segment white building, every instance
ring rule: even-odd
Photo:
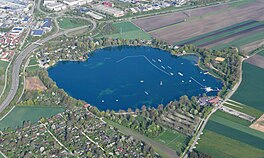
[[[57,3],[51,4],[49,3],[46,5],[47,9],[54,11],[59,11],[63,10],[67,8],[67,6],[61,3]]]
[[[43,6],[46,6],[48,4],[54,4],[58,2],[55,0],[44,0],[43,2]]]
[[[92,2],[92,0],[64,0],[63,3],[64,3],[71,7],[73,6],[82,5]]]
[[[117,8],[107,6],[100,4],[96,5],[94,5],[93,8],[98,11],[101,12],[111,15],[113,15],[115,17],[121,17],[125,15],[124,11],[121,10]]]

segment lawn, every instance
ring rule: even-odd
[[[42,117],[50,117],[64,111],[66,109],[59,107],[50,107],[24,106],[16,106],[4,119],[0,121],[0,130],[2,130],[5,128],[9,127],[14,128],[18,126],[20,126],[21,127],[24,120],[28,120],[32,123],[36,122]]]
[[[172,149],[176,151],[180,151],[180,150],[185,148],[187,143],[189,142],[188,137],[182,134],[177,132],[178,131],[174,131],[169,129],[164,129],[166,130],[162,132],[158,137],[154,138],[154,140],[158,141],[164,144]]]
[[[151,38],[151,36],[133,24],[133,23],[126,21],[124,22],[113,23],[113,27],[115,28],[114,32],[108,36],[107,37],[117,38],[124,39],[141,39],[150,40]]]
[[[38,62],[36,56],[35,55],[32,57],[30,57],[29,65],[34,65],[38,64]]]
[[[263,157],[264,153],[264,150],[262,150],[258,149],[246,144],[232,139],[216,133],[208,130],[204,130],[204,134],[202,135],[200,140],[198,142],[197,150],[205,153],[213,157],[214,158],[259,158]]]
[[[90,23],[90,22],[86,20],[73,18],[68,18],[64,17],[59,19],[58,20],[58,24],[60,28],[65,29],[69,29],[77,27],[86,26],[84,25],[89,25]]]
[[[1,61],[0,59],[0,66],[1,64],[0,69],[0,95],[4,87],[5,81],[5,73],[6,69],[8,66],[9,62]]]
[[[231,99],[244,104],[250,106],[259,110],[264,111],[264,105],[263,107],[264,99],[264,84],[263,80],[264,76],[264,69],[260,68],[250,64],[243,62],[243,75],[241,84],[237,90],[233,95],[231,98]]]

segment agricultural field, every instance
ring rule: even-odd
[[[0,119],[0,130],[5,130],[3,129],[8,127],[15,128],[18,126],[21,127],[23,123],[23,121],[28,121],[28,120],[32,123],[36,122],[42,117],[50,117],[64,111],[66,109],[59,107],[44,107],[26,106],[17,106],[5,117]]]
[[[144,30],[155,30],[150,32],[150,33],[154,38],[158,38],[166,41],[172,44],[185,40],[189,39],[193,37],[201,35],[221,29],[250,20],[260,21],[264,20],[262,9],[264,5],[261,0],[241,0],[247,3],[240,3],[236,5],[234,4],[237,2],[215,6],[210,6],[201,8],[193,9],[189,11],[183,12],[177,12],[172,14],[168,14],[164,16],[162,16],[162,20],[159,20],[161,16],[155,16],[151,18],[139,19],[132,22],[136,24]],[[176,22],[184,19],[185,21],[177,24],[166,27],[163,27]],[[171,22],[170,18],[175,15],[175,17]],[[245,35],[249,30],[244,32]],[[258,27],[258,31],[262,30]],[[163,25],[159,24],[163,22]]]
[[[261,68],[250,64],[246,62],[243,62],[243,75],[241,84],[237,90],[233,95],[231,98],[233,100],[246,105],[254,108],[259,110],[263,112],[264,110],[264,105],[263,107],[264,99],[264,84],[263,80],[264,76],[264,69]]]
[[[180,150],[185,148],[189,140],[188,137],[182,134],[177,132],[178,131],[174,131],[169,129],[164,129],[166,130],[157,137],[153,139],[164,144],[172,149],[176,151],[180,151]]]
[[[203,134],[198,142],[197,150],[201,151],[213,157],[237,157],[241,158],[246,157],[262,157],[264,154],[264,145],[263,147],[264,139],[264,133],[255,130],[249,127],[251,123],[242,119],[228,114],[221,111],[216,111],[218,112],[214,113],[207,124]]]
[[[112,32],[107,36],[106,37],[118,38],[123,39],[141,39],[150,40],[151,38],[152,37],[145,32],[130,22],[126,21],[124,22],[113,23],[112,25],[114,29],[114,31]]]
[[[59,18],[58,20],[58,24],[60,28],[65,29],[69,29],[77,27],[86,26],[84,25],[89,25],[90,23],[89,21],[82,19],[71,18],[63,17],[64,18]]]
[[[202,138],[198,141],[197,150],[205,153],[215,158],[262,158],[264,154],[264,150],[259,149],[251,146],[247,144],[241,142],[222,135],[211,131],[209,130],[204,130],[204,134],[199,138]]]
[[[254,108],[247,105],[232,101],[233,100],[229,100],[225,102],[224,105],[225,106],[229,107],[236,110],[252,116],[257,118],[261,116],[263,113],[263,112],[259,110]]]

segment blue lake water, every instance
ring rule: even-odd
[[[194,64],[196,64],[199,57],[192,55],[179,57],[173,56],[170,53],[160,49],[142,46],[138,47],[126,46],[119,46],[117,47],[111,47],[97,50],[90,54],[88,60],[84,62],[70,62],[66,61],[58,62],[55,66],[48,69],[49,75],[57,84],[59,88],[63,88],[68,94],[78,99],[84,100],[92,105],[97,106],[99,110],[104,110],[108,109],[112,110],[116,110],[132,108],[132,109],[139,108],[143,105],[156,107],[160,104],[166,104],[176,99],[183,95],[196,96],[207,92],[204,87],[212,87],[212,89],[221,89],[222,85],[222,82],[212,76],[207,74]],[[216,95],[218,91],[212,91],[207,93],[207,95]]]

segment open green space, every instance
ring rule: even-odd
[[[50,117],[64,111],[66,109],[59,107],[48,107],[40,106],[42,107],[32,106],[16,106],[7,116],[0,121],[0,130],[4,130],[4,129],[9,127],[14,128],[18,127],[17,126],[21,127],[23,123],[23,121],[29,121],[32,123],[36,122],[42,117]]]
[[[59,18],[58,20],[58,24],[60,28],[65,29],[69,29],[77,27],[86,26],[84,25],[89,25],[90,23],[89,21],[82,19],[75,18],[71,18],[63,17],[64,18]]]
[[[107,37],[117,38],[124,39],[141,39],[150,40],[151,38],[151,36],[133,24],[133,23],[126,21],[125,22],[121,22],[115,23],[112,24],[115,30],[109,35]]]
[[[29,65],[34,65],[38,64],[38,62],[36,56],[32,56],[34,57],[30,57]]]
[[[249,128],[244,128],[243,126],[239,126],[239,124],[231,123],[232,122],[225,123],[226,125],[210,120],[207,124],[206,127],[206,129],[214,132],[225,136],[230,138],[241,142],[252,146],[259,149],[264,150],[264,145],[263,147],[264,141],[264,134],[260,132],[259,133],[255,133],[259,131],[254,131],[253,133],[253,128],[251,132]],[[234,127],[228,127],[232,125],[232,124],[236,126]]]
[[[264,84],[263,80],[264,76],[264,69],[258,67],[245,62],[244,61],[242,65],[243,67],[243,74],[242,81],[239,87],[236,92],[235,92],[231,98],[231,99],[244,104],[250,106],[259,110],[264,111],[264,105],[263,107],[264,99],[263,95],[264,93]]]
[[[264,154],[264,150],[259,149],[253,147],[249,145],[233,139],[224,136],[208,130],[204,130],[204,134],[202,135],[200,140],[198,141],[197,150],[205,153],[213,157],[214,158],[262,158]]]
[[[234,3],[231,3],[230,6],[235,7],[240,7],[246,5],[247,5],[256,1],[257,0],[241,0]]]
[[[154,138],[154,140],[158,141],[164,144],[172,149],[176,151],[180,151],[180,150],[185,148],[187,143],[188,143],[188,137],[176,131],[169,129],[165,129],[159,136]]]

